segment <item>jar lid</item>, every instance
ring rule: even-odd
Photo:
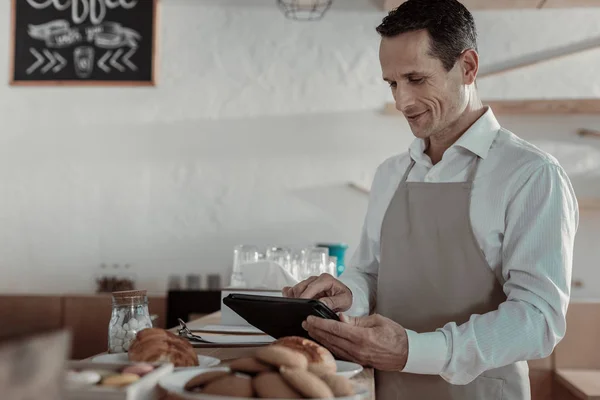
[[[147,290],[127,290],[129,291],[124,291],[112,292],[113,299],[115,303],[120,304],[130,304],[134,300],[142,300],[146,296]]]

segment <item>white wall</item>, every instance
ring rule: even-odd
[[[365,198],[342,185],[351,179],[367,185],[375,167],[383,158],[405,149],[412,137],[403,120],[378,116],[376,112],[390,96],[380,77],[377,55],[378,39],[373,29],[383,14],[335,8],[318,24],[303,24],[285,20],[270,1],[241,7],[200,0],[161,0],[160,69],[157,88],[2,88],[0,100],[0,292],[79,292],[93,290],[93,275],[100,262],[134,264],[142,286],[162,291],[169,273],[228,273],[232,247],[236,243],[303,245],[315,241],[346,241],[354,248],[364,213]],[[480,32],[480,50],[483,64],[509,59],[533,51],[599,34],[600,10],[477,13]],[[600,82],[595,69],[600,63],[600,54],[596,51],[479,82],[485,98],[571,97],[600,95]],[[524,119],[506,121],[518,133],[526,131],[542,139],[550,136],[546,129],[552,129],[554,138],[565,138],[583,121],[570,119],[536,121]],[[8,53],[9,2],[0,3],[0,52]],[[597,255],[591,245],[580,258],[582,266]],[[8,63],[0,63],[0,76],[8,76]],[[599,126],[599,119],[589,119],[588,126]]]

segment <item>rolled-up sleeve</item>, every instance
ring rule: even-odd
[[[578,205],[572,186],[564,171],[559,165],[548,163],[536,168],[525,180],[509,202],[506,212],[502,252],[502,274],[505,282],[503,288],[508,298],[497,310],[481,315],[473,315],[468,322],[460,325],[450,322],[433,333],[410,334],[409,339],[409,361],[404,371],[426,374],[439,374],[447,381],[454,384],[468,384],[484,371],[520,361],[543,358],[549,355],[564,335],[566,330],[566,315],[570,294],[574,241],[579,222]]]
[[[379,197],[384,186],[389,184],[389,179],[384,172],[380,165],[375,173],[370,192],[367,210],[360,236],[360,240],[357,248],[350,260],[344,272],[339,278],[345,285],[349,287],[353,295],[353,302],[351,308],[345,313],[351,316],[364,316],[368,315],[374,311],[376,300],[377,284],[379,265],[379,247],[380,239],[379,235],[374,236],[369,234],[371,224],[377,224],[375,215],[381,214],[379,209],[381,206]],[[378,228],[373,230],[379,232]]]

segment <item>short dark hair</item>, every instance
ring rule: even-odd
[[[431,38],[430,54],[440,60],[447,71],[452,69],[463,50],[472,49],[477,50],[477,34],[474,19],[472,15],[463,4],[456,0],[408,0],[392,11],[386,16],[376,30],[383,37],[394,37],[403,33],[420,30],[426,30]]]

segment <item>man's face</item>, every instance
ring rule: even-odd
[[[396,108],[406,116],[414,136],[424,139],[437,134],[441,134],[457,120],[467,105],[467,97],[461,62],[457,62],[450,71],[446,71],[441,61],[429,54],[430,46],[430,39],[428,33],[424,30],[404,33],[395,37],[387,38],[382,38],[380,48],[380,60],[384,79],[389,83],[396,103]]]

